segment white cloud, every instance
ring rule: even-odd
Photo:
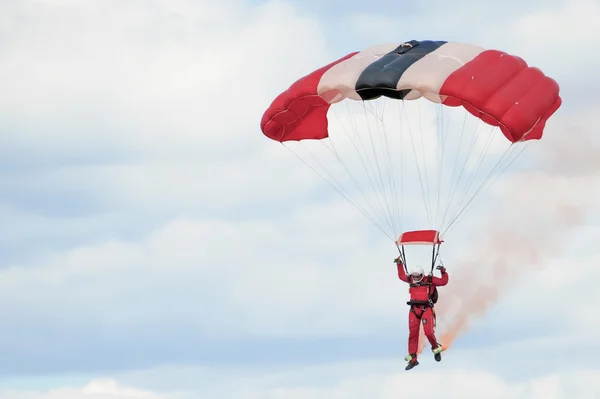
[[[80,388],[76,387],[34,392],[16,391],[0,391],[0,399],[159,399],[182,399],[222,397],[236,397],[244,399],[263,398],[289,398],[318,399],[322,398],[357,399],[369,398],[386,399],[397,398],[399,394],[416,398],[426,398],[442,396],[447,398],[466,399],[485,397],[503,399],[582,399],[593,398],[600,394],[600,388],[596,382],[600,375],[597,370],[574,368],[556,373],[545,374],[534,378],[506,379],[497,374],[466,366],[456,366],[450,368],[424,361],[422,365],[410,372],[405,372],[397,362],[381,361],[363,361],[365,362],[327,364],[318,366],[286,368],[278,371],[268,370],[242,374],[231,371],[228,375],[219,373],[199,390],[180,390],[174,393],[156,393],[129,387],[112,380],[95,380]],[[197,378],[204,379],[203,369],[192,370]],[[430,366],[436,366],[437,371]]]
[[[231,223],[219,221],[176,220],[150,235],[141,243],[104,242],[57,253],[38,264],[17,264],[2,271],[1,294],[12,304],[3,311],[12,313],[16,308],[30,315],[44,313],[50,308],[61,308],[64,316],[77,317],[94,308],[94,317],[102,320],[130,324],[121,318],[133,310],[141,321],[146,317],[156,321],[169,316],[161,313],[162,306],[152,309],[160,303],[181,301],[177,317],[191,318],[200,322],[204,334],[219,335],[224,330],[272,335],[339,333],[352,333],[356,312],[367,315],[381,305],[390,310],[395,307],[390,303],[385,307],[386,298],[376,294],[379,274],[371,271],[372,258],[366,253],[361,256],[355,253],[344,255],[349,243],[363,242],[368,231],[353,209],[342,203],[344,211],[340,213],[340,202],[327,209],[307,210],[305,214],[292,215],[289,222],[280,226],[265,222]],[[336,211],[341,219],[321,220],[318,228],[306,216],[317,218],[319,214],[331,214]],[[218,301],[215,317],[206,320],[197,310],[214,308],[213,301]],[[314,262],[317,257],[332,259],[329,268]],[[99,302],[108,288],[112,294],[110,300]],[[136,289],[138,300],[132,303],[126,299]],[[18,292],[31,291],[29,296],[19,298]],[[355,297],[348,289],[358,290],[363,295]],[[156,297],[156,292],[163,292],[172,298]],[[79,298],[74,304],[69,298],[75,295]],[[310,325],[305,324],[310,318],[315,322]],[[337,230],[344,225],[344,234]]]
[[[5,399],[183,399],[183,396],[176,394],[161,394],[125,386],[111,379],[105,379],[101,380],[93,380],[81,388],[75,387],[68,387],[53,389],[46,391],[38,391],[24,390],[0,391],[0,398]]]
[[[4,144],[21,149],[52,151],[62,157],[98,151],[103,148],[153,156],[188,157],[243,150],[262,139],[257,125],[274,88],[304,72],[324,55],[323,42],[319,28],[312,19],[300,16],[292,6],[276,1],[252,8],[236,2],[159,2],[150,7],[145,2],[130,2],[126,5],[114,1],[64,4],[60,5],[25,2],[16,2],[5,5],[4,34],[12,39],[6,43],[0,69],[2,75],[12,77],[4,81],[0,103],[6,124],[14,126],[3,138]],[[239,134],[253,124],[257,127],[254,133]],[[304,57],[310,51],[311,58]]]
[[[67,318],[93,317],[113,329],[139,329],[171,320],[163,331],[178,335],[179,326],[191,323],[207,339],[236,334],[273,337],[314,337],[362,335],[379,331],[403,330],[406,308],[404,304],[407,289],[397,278],[392,264],[393,246],[369,238],[370,230],[355,210],[342,200],[326,206],[307,206],[279,224],[264,222],[231,223],[217,220],[175,220],[149,235],[141,242],[104,242],[57,253],[38,264],[17,264],[0,272],[0,295],[4,298],[0,310],[6,315],[17,313],[37,317],[56,307]],[[565,270],[560,267],[547,267],[542,275],[516,274],[508,280],[527,297],[529,292],[528,279],[540,278],[539,296],[533,302],[552,310],[564,306],[548,299],[550,292],[571,296],[571,286],[551,283],[562,280]],[[447,263],[453,275],[453,283],[442,290],[443,302],[477,293],[486,284],[486,265],[469,288],[460,283],[461,263]],[[515,307],[504,311],[504,317],[527,319],[529,308]],[[532,238],[542,257],[551,258],[555,253],[545,251],[544,243]],[[585,289],[578,301],[591,300],[593,293]],[[522,254],[513,260],[516,268],[528,260]],[[581,268],[572,263],[569,270],[581,270],[590,257],[579,261]],[[551,313],[537,314],[543,322],[550,323]],[[164,308],[171,306],[177,309],[170,314],[164,314]],[[565,317],[577,318],[579,314],[570,314],[565,310]],[[128,319],[128,314],[137,314],[136,319]],[[136,291],[136,300],[127,300]],[[205,312],[211,312],[211,318],[205,318]],[[521,300],[518,290],[515,301]],[[557,242],[553,236],[550,247]],[[505,256],[513,257],[509,249]],[[30,292],[26,297],[19,292]],[[591,326],[593,332],[600,326]],[[455,246],[464,247],[459,241]]]
[[[539,65],[549,76],[558,75],[565,79],[576,79],[596,70],[600,62],[600,57],[597,53],[600,49],[600,26],[597,22],[600,17],[600,4],[593,0],[569,0],[560,2],[557,6],[541,8],[531,13],[517,13],[508,25],[488,27],[489,31],[484,40],[491,40],[493,36],[497,40],[502,41],[507,51],[523,54],[530,64]]]

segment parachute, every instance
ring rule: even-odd
[[[413,41],[382,44],[348,54],[299,79],[275,98],[262,117],[261,129],[266,137],[282,144],[334,188],[400,248],[410,244],[433,244],[432,271],[442,239],[469,206],[473,205],[525,149],[529,143],[540,141],[548,120],[562,104],[558,84],[539,69],[528,65],[522,58],[499,50],[488,49],[472,44],[447,41]],[[414,198],[420,191],[421,199]]]

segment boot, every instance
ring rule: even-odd
[[[406,359],[408,362],[407,367],[406,365],[405,370],[410,370],[414,367],[418,365],[419,365],[416,354],[410,354],[405,357],[405,361]]]
[[[438,362],[442,361],[441,360],[441,353],[443,350],[443,348],[441,344],[438,344],[438,346],[432,349],[432,350],[434,354],[434,359]]]

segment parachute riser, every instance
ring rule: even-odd
[[[430,274],[433,274],[433,271],[435,267],[435,265],[439,256],[440,248],[441,244],[439,242],[438,244],[434,244],[432,247],[432,258],[431,265]],[[404,268],[405,271],[408,275],[408,271],[404,245],[399,246],[401,245],[396,244],[397,247],[399,252],[400,258],[402,261]]]
[[[435,267],[436,262],[438,258],[441,244],[439,242],[438,244],[434,244],[432,250],[432,260],[430,274],[433,274],[433,271]]]
[[[406,258],[404,249],[404,245],[400,246],[397,244],[395,245],[397,246],[400,256],[405,272],[405,273],[409,274],[408,273]]]

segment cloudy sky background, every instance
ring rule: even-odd
[[[600,397],[598,302],[600,220],[596,203],[600,200],[597,125],[600,56],[600,3],[592,0],[452,3],[430,0],[402,6],[387,0],[360,1],[132,1],[6,0],[0,3],[0,319],[0,399],[376,398],[396,398],[400,392],[418,397],[491,398],[590,398]],[[259,130],[260,117],[273,98],[295,79],[329,61],[373,43],[427,38],[472,42],[518,54],[560,82],[564,105],[546,127],[546,147],[533,146],[525,163],[497,183],[449,239],[444,259],[452,274],[441,307],[465,300],[473,319],[438,365],[426,351],[420,367],[406,374],[402,359],[406,351],[406,290],[394,275],[395,247],[358,212],[279,145],[266,139]]]

